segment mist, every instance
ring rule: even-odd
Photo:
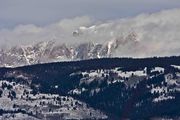
[[[86,16],[71,18],[73,19],[63,19],[58,22],[44,26],[39,26],[32,24],[23,25],[19,25],[12,29],[0,29],[0,47],[3,48],[8,47],[34,44],[38,42],[45,41],[54,41],[58,44],[76,45],[77,44],[90,42],[95,43],[106,44],[111,41],[117,40],[120,41],[118,49],[115,52],[114,57],[139,57],[162,56],[166,56],[179,55],[180,47],[180,32],[179,34],[180,28],[180,9],[172,9],[168,10],[164,10],[156,13],[148,14],[144,13],[134,17],[125,18],[117,20],[112,20],[105,22],[98,21],[94,22],[94,18]],[[134,33],[136,35],[133,41],[127,38],[130,33]]]

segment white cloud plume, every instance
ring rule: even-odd
[[[120,56],[118,57],[125,56],[139,57],[158,56],[162,56],[179,55],[180,47],[180,9],[173,9],[171,10],[167,10],[156,13],[150,14],[142,14],[132,18],[126,18],[118,20],[114,20],[104,23],[98,23],[93,26],[93,21],[88,17],[78,17],[73,19],[69,19],[61,20],[60,22],[49,25],[48,26],[40,27],[33,25],[20,25],[14,28],[13,30],[5,29],[0,30],[0,47],[3,47],[4,45],[11,46],[22,44],[22,45],[36,43],[36,42],[45,41],[55,40],[58,44],[62,43],[69,44],[76,44],[84,42],[107,43],[108,41],[118,39],[120,44],[118,48],[115,52],[114,56]],[[136,42],[128,42],[130,41],[123,42],[129,34],[133,32],[137,35]],[[75,31],[80,35],[75,37],[71,34]]]

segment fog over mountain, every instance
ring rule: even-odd
[[[0,120],[180,120],[180,0],[80,0],[0,0]]]
[[[173,9],[169,10],[166,10],[151,14],[141,14],[135,17],[121,19],[117,20],[113,20],[105,22],[96,22],[91,18],[87,16],[79,17],[72,19],[65,19],[53,24],[42,27],[37,26],[32,24],[24,25],[19,25],[12,29],[0,29],[0,49],[7,49],[13,46],[22,46],[35,44],[39,42],[46,41],[55,41],[58,45],[66,44],[67,46],[71,46],[78,45],[84,43],[102,44],[111,45],[113,44],[116,49],[113,53],[113,57],[141,57],[160,56],[164,56],[179,55],[180,47],[180,33],[179,35],[180,27],[180,9]]]

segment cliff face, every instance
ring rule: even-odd
[[[106,57],[110,57],[112,53],[113,49],[115,49],[115,47],[114,46],[98,44],[88,43],[79,44],[79,45],[72,47],[71,45],[70,47],[64,44],[65,45],[56,45],[52,42],[44,42],[29,46],[25,46],[21,47],[17,46],[10,49],[2,50],[0,52],[0,65],[1,67],[5,66],[6,67],[15,67],[19,66],[36,64],[41,63],[55,62],[62,61],[82,60],[87,59],[97,58]]]

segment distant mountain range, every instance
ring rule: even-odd
[[[104,58],[117,56],[121,56],[122,55],[117,55],[117,50],[118,52],[120,47],[121,48],[123,44],[129,42],[133,45],[137,44],[137,37],[136,33],[132,32],[123,39],[117,38],[115,38],[104,43],[85,42],[72,45],[66,44],[59,44],[55,42],[51,41],[45,42],[40,42],[35,44],[22,46],[21,45],[8,48],[4,49],[0,49],[0,67],[15,67],[34,64],[43,63],[55,62],[66,61],[81,60],[97,58]],[[72,33],[74,37],[77,37],[81,35],[81,34],[85,34],[85,32],[82,32],[82,28],[79,29]],[[88,29],[92,29],[90,28],[85,28]]]

